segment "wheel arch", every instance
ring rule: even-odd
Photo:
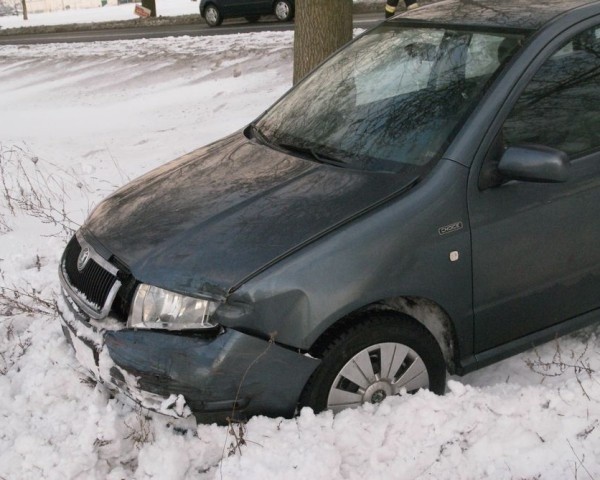
[[[313,343],[309,349],[310,354],[319,357],[333,339],[346,329],[362,321],[372,313],[396,313],[399,321],[406,321],[418,323],[427,330],[437,342],[446,363],[448,371],[453,375],[457,370],[457,360],[459,356],[458,345],[455,327],[450,317],[444,308],[435,302],[424,297],[406,296],[400,296],[386,299],[370,304],[351,313],[341,318],[328,327]]]
[[[207,7],[214,4],[210,1],[208,1],[200,5],[200,13],[203,18],[204,18],[205,12]]]

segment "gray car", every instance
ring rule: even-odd
[[[447,372],[461,375],[600,319],[600,2],[577,0],[519,0],[466,2],[449,0],[398,15],[360,36],[291,90],[247,128],[167,164],[126,185],[100,204],[66,247],[59,271],[64,293],[59,300],[63,329],[77,356],[95,378],[146,407],[173,416],[193,415],[207,422],[258,414],[292,416],[299,406],[336,411],[424,388],[443,394]]]

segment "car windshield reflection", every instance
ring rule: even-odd
[[[434,28],[415,28],[394,24],[385,24],[360,38],[302,82],[263,116],[256,125],[268,143],[291,146],[296,153],[327,152],[319,156],[338,159],[338,163],[365,170],[390,171],[418,171],[430,166],[440,157],[464,119],[468,115],[500,68],[520,46],[523,35],[492,30],[488,32]],[[319,161],[318,156],[310,155],[315,161]]]

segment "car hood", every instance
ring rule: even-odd
[[[83,232],[90,242],[109,252],[126,265],[138,280],[182,293],[224,295],[270,265],[361,214],[399,192],[415,180],[398,174],[354,170],[320,164],[261,145],[239,133],[160,167],[124,186],[101,203],[86,222]]]

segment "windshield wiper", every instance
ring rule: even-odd
[[[308,156],[319,163],[332,165],[340,167],[346,167],[349,165],[344,161],[322,152],[318,151],[311,147],[300,146],[291,144],[282,143],[276,145],[288,151],[301,154],[304,156]]]
[[[307,147],[284,143],[276,143],[267,138],[257,126],[254,122],[249,125],[250,135],[260,143],[283,152],[299,153],[306,157],[307,156],[320,163],[332,165],[340,167],[347,167],[347,162],[344,161],[322,152],[318,151],[311,147]]]
[[[260,143],[269,146],[273,146],[273,142],[270,141],[262,132],[257,126],[254,122],[249,125],[251,136],[254,138]]]

